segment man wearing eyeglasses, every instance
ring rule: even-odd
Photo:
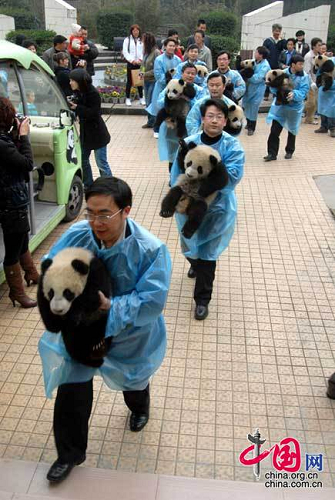
[[[236,197],[234,191],[236,186],[243,176],[244,162],[245,157],[243,149],[238,140],[223,131],[227,121],[228,107],[221,99],[209,99],[200,106],[203,130],[185,139],[186,143],[192,142],[198,145],[205,145],[210,146],[218,151],[228,174],[228,182],[222,189],[218,191],[215,199],[209,206],[205,216],[199,228],[191,238],[186,238],[182,235],[181,231],[186,221],[186,215],[177,213],[175,215],[181,242],[181,250],[191,265],[187,277],[196,279],[193,297],[196,305],[194,317],[198,320],[204,320],[208,315],[208,305],[211,299],[217,260],[221,254],[228,246],[233,235],[237,209]],[[175,184],[178,177],[182,172],[179,166],[178,156],[173,163],[171,174],[171,186]],[[207,197],[211,193],[202,194]]]
[[[93,400],[93,376],[99,374],[110,388],[123,391],[124,400],[131,412],[130,421],[130,430],[136,432],[141,431],[148,421],[150,400],[149,389],[149,379],[163,362],[166,346],[166,332],[162,311],[164,307],[170,282],[171,266],[170,257],[166,246],[150,233],[128,217],[132,206],[132,193],[130,187],[123,181],[114,177],[101,177],[96,180],[86,193],[87,209],[85,215],[86,220],[73,224],[54,246],[47,257],[52,257],[65,247],[81,247],[89,249],[106,264],[112,279],[113,296],[109,298],[101,294],[101,309],[109,312],[105,337],[112,337],[111,348],[99,370],[72,361],[66,354],[61,335],[45,332],[40,340],[39,349],[42,360],[44,379],[47,397],[52,397],[52,391],[58,387],[54,413],[54,433],[58,457],[47,474],[49,482],[59,482],[66,478],[74,466],[85,461],[88,435],[88,426]]]

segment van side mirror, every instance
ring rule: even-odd
[[[63,129],[66,126],[72,126],[75,120],[74,115],[70,110],[62,109],[61,108],[59,117],[60,121],[60,125]]]

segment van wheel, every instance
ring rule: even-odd
[[[79,176],[74,176],[71,186],[69,194],[69,200],[66,206],[66,214],[63,220],[64,222],[68,222],[73,220],[78,216],[82,206],[84,193],[84,189],[82,181]]]

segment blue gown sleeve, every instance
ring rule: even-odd
[[[268,71],[268,66],[266,65],[262,65],[262,67],[256,72],[254,74],[248,81],[250,83],[257,84],[265,82],[265,78],[266,74]]]
[[[158,58],[155,59],[154,66],[154,72],[155,80],[163,85],[165,85],[166,82],[165,73],[163,62],[163,60],[158,57]]]
[[[157,106],[158,110],[162,109],[164,107],[165,101],[166,89],[163,89],[160,93],[157,100]]]
[[[243,176],[244,165],[245,159],[245,154],[242,148],[239,143],[236,139],[232,138],[233,140],[230,145],[227,149],[221,152],[222,161],[226,168],[227,169],[229,178],[228,187],[234,189]]]
[[[90,249],[93,245],[92,244],[93,240],[90,229],[86,221],[82,221],[76,224],[75,224],[68,229],[59,239],[53,246],[49,252],[45,257],[48,258],[52,258],[59,252],[65,248],[72,247],[78,247]]]
[[[186,125],[188,136],[195,134],[198,132],[201,125],[201,121],[200,104],[199,102],[196,102],[191,109],[188,114],[186,120]]]
[[[233,94],[236,100],[237,99],[238,100],[245,94],[246,90],[246,86],[245,82],[239,73],[238,73],[235,81],[234,84],[234,89]]]
[[[301,80],[300,84],[298,88],[293,90],[293,101],[296,102],[300,102],[304,101],[307,96],[308,92],[309,92],[310,84],[308,77],[308,75],[305,75]]]
[[[106,328],[106,337],[114,337],[128,328],[141,327],[155,321],[161,313],[164,307],[169,289],[171,270],[171,260],[166,246],[162,245],[157,249],[155,254],[151,256],[146,255],[149,261],[143,272],[139,278],[136,284],[135,290],[128,294],[115,297],[111,299],[111,306]]]

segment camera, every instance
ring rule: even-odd
[[[20,113],[16,113],[15,116],[16,119],[21,123],[23,122],[26,117],[24,114]]]
[[[73,94],[66,97],[66,98],[68,102],[68,103],[77,104],[78,102],[78,97],[75,95]]]

